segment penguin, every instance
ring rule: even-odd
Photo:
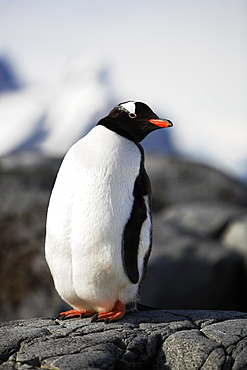
[[[61,298],[71,306],[71,310],[60,313],[57,318],[62,320],[77,317],[91,317],[91,321],[100,321],[111,322],[121,319],[127,311],[136,309],[140,284],[144,278],[152,243],[151,186],[144,164],[144,150],[140,143],[148,134],[158,129],[173,126],[172,121],[159,118],[146,103],[136,101],[125,101],[114,107],[107,116],[101,119],[89,132],[69,149],[62,162],[52,191],[48,207],[47,216],[45,246],[45,256],[53,278],[55,287]]]

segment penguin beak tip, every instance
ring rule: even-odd
[[[153,124],[159,127],[163,128],[172,127],[173,125],[173,124],[170,120],[164,119],[149,119],[148,121]]]

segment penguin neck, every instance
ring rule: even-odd
[[[107,117],[103,118],[97,123],[97,125],[101,125],[114,132],[126,138],[127,139],[132,141],[139,146],[139,142],[144,138],[140,138],[133,132],[128,132],[125,130],[124,130],[122,126],[116,122],[112,120]]]

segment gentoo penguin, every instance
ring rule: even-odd
[[[55,287],[59,294],[73,309],[59,314],[57,318],[86,317],[93,316],[91,320],[108,322],[120,319],[124,316],[126,309],[134,309],[138,298],[138,291],[145,272],[151,248],[152,227],[150,205],[151,190],[149,179],[144,167],[144,152],[140,142],[151,132],[158,129],[173,126],[169,120],[160,119],[147,105],[141,102],[129,101],[118,104],[107,116],[102,118],[92,130],[70,148],[61,165],[50,199],[47,216],[46,243],[45,247],[46,259],[54,279]]]

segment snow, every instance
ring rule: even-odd
[[[110,85],[105,81],[102,82],[102,75],[107,74],[104,66],[99,63],[92,63],[92,60],[85,58],[79,58],[74,61],[68,66],[68,70],[58,83],[51,86],[30,86],[11,93],[0,94],[0,156],[5,156],[13,152],[33,150],[37,151],[48,156],[63,156],[70,146],[87,132],[91,126],[95,125],[95,119],[100,119],[102,112],[106,114],[111,107],[110,104],[112,89]]]
[[[110,66],[103,62],[101,58],[90,55],[84,55],[71,60],[58,80],[52,83],[28,85],[12,92],[8,92],[0,94],[0,156],[4,156],[26,152],[38,153],[50,157],[60,157],[64,155],[71,145],[84,135],[104,116],[117,104],[121,103],[121,91],[116,92],[115,83],[112,77],[113,73]],[[144,140],[143,145],[147,153],[174,153],[193,158],[212,165],[231,174],[246,179],[247,167],[247,148],[246,144],[247,132],[247,125],[241,122],[231,111],[229,106],[224,107],[228,113],[228,122],[223,122],[220,116],[214,116],[209,122],[207,114],[193,115],[194,107],[187,106],[187,112],[191,107],[191,114],[188,119],[181,116],[165,115],[161,106],[153,106],[146,101],[158,115],[167,117],[173,121],[174,125],[172,129],[157,131]],[[130,111],[133,111],[133,104],[131,101],[122,105]],[[197,109],[204,109],[197,105]],[[200,122],[196,121],[199,115]]]
[[[0,99],[0,155],[2,156],[10,154],[12,152],[26,140],[35,129],[38,121],[44,111],[47,104],[47,97],[43,91],[43,93],[37,89],[33,88],[26,88],[12,93],[1,94]]]

